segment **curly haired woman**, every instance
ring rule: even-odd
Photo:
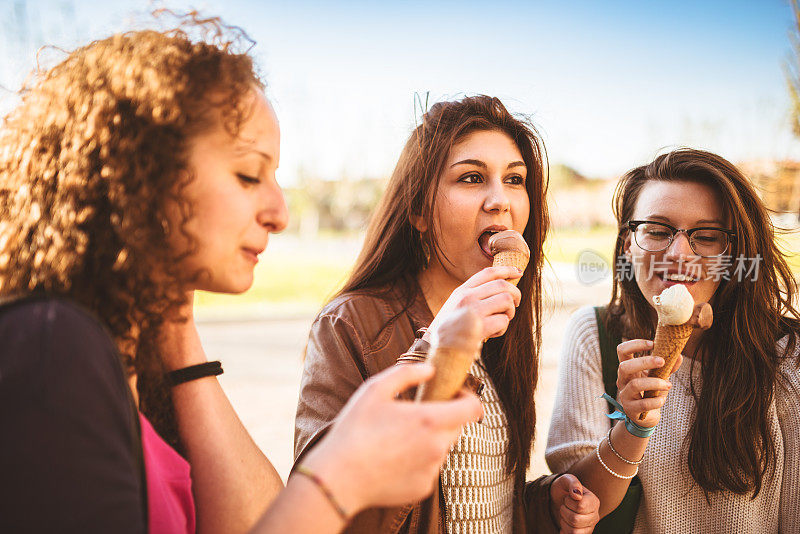
[[[5,118],[0,141],[0,356],[0,532],[240,532],[250,529],[273,501],[260,526],[263,532],[336,532],[362,507],[406,503],[429,492],[449,446],[464,424],[481,416],[477,398],[468,394],[452,402],[417,405],[395,400],[396,393],[431,377],[431,367],[399,369],[376,378],[352,400],[317,453],[307,458],[304,472],[292,476],[283,492],[281,479],[239,421],[216,378],[222,366],[206,359],[192,317],[192,294],[197,289],[238,294],[252,285],[253,269],[271,234],[283,230],[287,220],[286,204],[274,177],[280,155],[278,123],[248,55],[236,51],[217,20],[187,21],[212,37],[194,41],[183,30],[130,32],[90,43],[35,79],[22,93],[22,103]],[[383,425],[387,417],[400,424]]]

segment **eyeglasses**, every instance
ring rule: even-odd
[[[647,221],[638,221],[632,220],[627,223],[628,228],[633,234],[636,244],[641,248],[650,252],[658,252],[667,249],[674,240],[676,235],[681,232],[686,234],[691,248],[696,255],[706,258],[715,257],[724,255],[731,243],[735,238],[735,232],[726,229],[713,227],[699,227],[688,229],[678,229],[666,223]]]

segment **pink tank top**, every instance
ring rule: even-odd
[[[145,417],[139,412],[142,436],[142,444],[147,484],[149,523],[149,534],[195,534],[195,511],[191,483],[189,463],[183,458],[159,436]]]

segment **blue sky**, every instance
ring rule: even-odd
[[[800,158],[800,143],[791,136],[782,63],[790,56],[791,7],[786,0],[688,2],[684,1],[605,1],[454,2],[257,2],[240,0],[187,2],[181,0],[164,3],[181,11],[191,5],[243,28],[258,42],[254,52],[268,82],[268,92],[278,111],[283,131],[281,180],[290,185],[300,171],[328,178],[388,175],[415,120],[414,95],[430,93],[430,101],[467,94],[484,93],[499,96],[512,110],[531,115],[544,136],[552,162],[565,163],[592,177],[612,177],[650,158],[662,147],[685,144],[713,150],[735,161],[769,158]],[[130,12],[145,12],[146,3],[122,0],[111,3],[92,0],[0,0],[0,17],[5,19],[0,40],[0,75],[5,86],[13,86],[30,66],[36,45],[46,42],[66,47],[131,26]],[[15,42],[10,20],[23,3],[28,26],[26,43]]]

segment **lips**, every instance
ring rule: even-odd
[[[493,234],[509,229],[505,226],[501,225],[493,225],[483,229],[483,230],[478,237],[477,242],[479,247],[486,256],[493,259],[488,243],[490,238]]]
[[[670,287],[679,284],[689,287],[696,283],[701,279],[693,273],[683,273],[676,271],[669,271],[658,273],[658,276],[663,282],[666,287]]]
[[[678,282],[695,282],[699,279],[691,275],[679,273],[667,273],[662,276],[663,279]]]
[[[245,257],[256,263],[258,262],[258,256],[265,249],[258,249],[247,247],[242,247],[241,249]]]

